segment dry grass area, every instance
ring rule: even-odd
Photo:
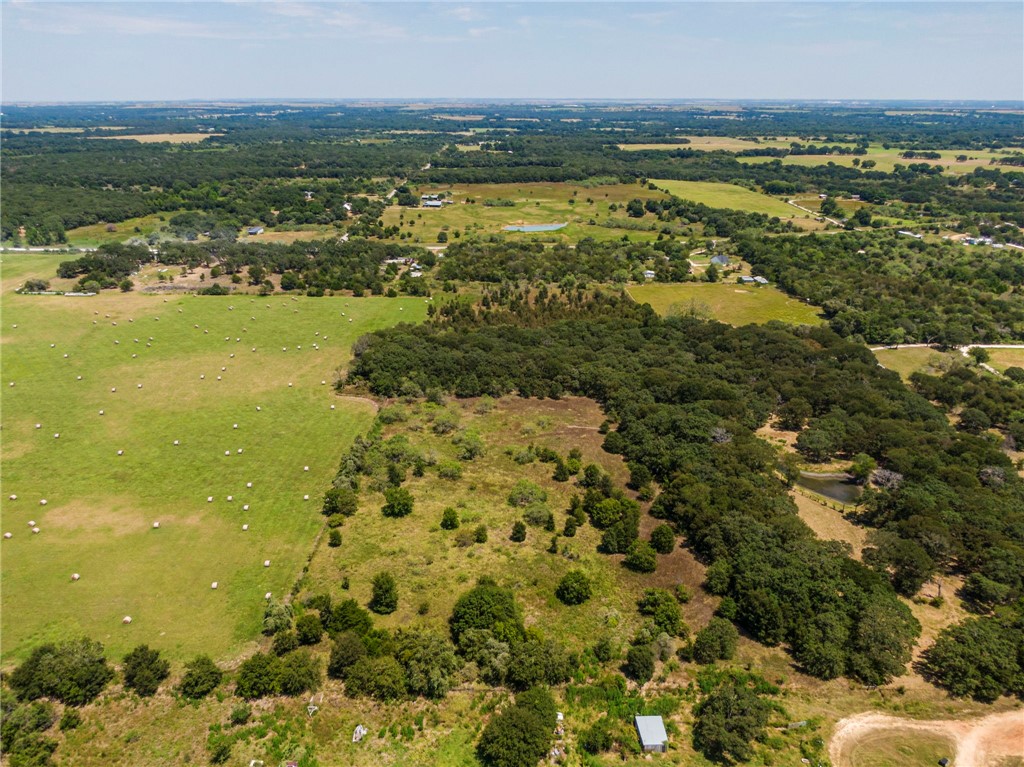
[[[867,536],[867,529],[850,522],[842,513],[794,490],[791,495],[797,507],[799,516],[813,531],[822,540],[837,540],[849,544],[854,559],[860,560]]]
[[[1000,371],[1004,371],[1010,367],[1024,367],[1024,348],[992,348],[987,350],[990,356],[989,364],[993,367]]]
[[[940,375],[955,364],[964,364],[964,357],[957,352],[944,352],[931,348],[904,348],[882,349],[874,352],[876,358],[881,366],[898,373],[904,381],[908,380],[911,374],[919,371],[932,375]]]
[[[161,134],[133,134],[106,136],[90,136],[91,139],[108,140],[133,140],[142,143],[165,143],[178,144],[202,142],[212,137],[225,135],[222,133],[165,133]]]

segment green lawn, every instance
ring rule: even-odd
[[[860,156],[859,160],[874,160],[876,164],[872,170],[892,172],[896,164],[908,165],[912,163],[938,164],[943,166],[949,174],[961,174],[972,173],[976,167],[1001,167],[1006,170],[1007,166],[990,165],[990,160],[1006,156],[1007,152],[968,149],[940,150],[940,160],[906,159],[899,156],[903,149],[893,147],[886,150],[881,144],[872,143],[868,146],[867,154]],[[782,163],[810,167],[831,164],[853,167],[854,155],[793,155],[782,158],[762,157],[743,157],[737,158],[740,162],[751,163],[765,163],[780,158]],[[966,156],[968,160],[958,161],[957,156]]]
[[[1024,367],[1024,349],[1004,349],[992,348],[986,350],[990,356],[989,364],[998,370],[1004,371],[1009,367]]]
[[[894,727],[888,730],[874,732],[859,739],[849,750],[845,763],[841,767],[888,767],[893,764],[902,767],[932,767],[943,757],[952,758],[956,752],[952,739],[936,733],[921,732]]]
[[[22,657],[37,643],[82,633],[104,642],[114,655],[144,641],[178,658],[202,650],[222,659],[237,652],[258,633],[264,591],[283,596],[294,582],[320,527],[319,500],[334,474],[341,454],[374,417],[370,403],[338,398],[330,386],[354,339],[370,330],[426,316],[423,299],[342,298],[172,297],[108,294],[92,298],[14,295],[10,289],[28,274],[51,274],[57,256],[4,256],[2,425],[3,529],[14,536],[2,542],[2,649],[6,663]],[[33,536],[28,521],[35,521],[42,532]]]
[[[130,219],[110,225],[101,223],[80,227],[67,231],[66,235],[69,244],[79,247],[96,247],[103,244],[124,242],[134,237],[145,239],[148,235],[165,227],[168,220],[179,211],[153,214]],[[115,231],[108,231],[108,226],[113,226]]]
[[[966,359],[957,352],[941,352],[932,348],[905,348],[879,350],[874,352],[876,358],[883,367],[896,372],[906,381],[913,372],[921,371],[934,375],[940,375],[944,367],[959,361],[962,365]]]
[[[660,314],[664,315],[696,309],[699,314],[708,314],[715,319],[735,326],[776,320],[796,324],[818,324],[822,322],[815,307],[788,296],[772,286],[752,287],[730,283],[682,283],[664,284],[652,283],[628,288],[629,295],[639,303],[648,303]]]
[[[416,189],[416,194],[449,192],[454,203],[437,209],[390,207],[384,211],[383,219],[386,226],[399,225],[411,243],[433,244],[442,230],[449,232],[449,242],[455,241],[453,232],[488,235],[501,233],[506,225],[567,223],[565,228],[551,232],[527,233],[504,233],[508,238],[550,242],[576,241],[586,236],[600,240],[619,239],[624,235],[635,241],[655,239],[661,226],[653,214],[647,214],[641,219],[628,219],[622,207],[632,199],[664,198],[664,194],[637,185],[617,184],[588,187],[564,183],[524,183],[520,184],[478,184],[423,186]],[[484,200],[499,200],[511,202],[511,206],[486,206]],[[638,226],[636,230],[615,225],[622,222],[629,226]],[[619,207],[617,211],[609,210],[612,203]]]
[[[803,213],[782,200],[735,185],[722,183],[681,181],[652,179],[652,183],[678,197],[707,205],[716,208],[726,208],[766,214],[783,218],[790,218]]]

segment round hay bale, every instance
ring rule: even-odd
[[[325,380],[321,380],[321,385],[325,385],[326,383],[326,381]]]
[[[221,372],[226,371],[226,367],[222,366],[221,370],[223,371]]]
[[[232,495],[228,495],[226,499],[228,502],[232,502],[233,501],[233,497]]]
[[[297,348],[299,350],[301,350],[301,345],[298,345]]]
[[[15,386],[15,382],[11,381],[9,384],[10,387],[14,387]]]
[[[36,423],[35,426],[36,429],[40,429],[41,428],[41,424],[40,423]]]
[[[263,564],[263,565],[265,568],[270,566],[270,560],[265,560]]]
[[[132,618],[130,616],[126,616],[122,619],[122,623],[126,625],[131,623],[132,622]]]
[[[44,506],[48,503],[46,499],[41,499],[40,501],[40,505]]]
[[[13,537],[12,533],[9,532],[5,532],[4,534],[4,538],[6,539],[10,539]]]
[[[118,456],[122,456],[123,454],[123,450],[118,450],[117,453]]]
[[[246,485],[247,488],[252,488],[253,484],[252,482],[247,482]]]
[[[265,599],[269,601],[272,597],[272,592],[267,592],[264,597]]]
[[[225,456],[230,456],[231,454],[230,450],[226,450],[225,452]]]
[[[138,385],[137,383],[137,388],[139,389],[143,388],[143,384],[139,383]]]
[[[310,496],[307,494],[306,493],[303,497],[304,502],[305,501],[308,501]]]
[[[71,576],[71,580],[73,581],[77,581],[81,578],[80,577],[79,573],[73,573]]]
[[[219,375],[218,375],[216,380],[220,381],[221,379],[222,381],[222,377]]]
[[[32,533],[34,534],[38,534],[40,532],[40,528],[38,527],[33,527],[32,529]]]
[[[307,472],[309,471],[309,467],[308,466],[304,466],[304,471]]]
[[[236,450],[238,454],[242,454],[243,450],[243,449],[240,448]]]
[[[60,437],[60,433],[55,433],[54,436],[55,440],[56,439]]]
[[[207,502],[213,502],[214,499],[213,496],[210,496],[207,498]]]
[[[9,496],[9,500],[13,501],[18,499],[16,494],[12,494]]]
[[[258,412],[261,411],[261,407],[260,406],[256,406],[256,409]]]
[[[153,529],[159,529],[160,525],[160,523],[161,522],[157,521],[152,524]]]
[[[243,511],[248,511],[249,509],[249,504],[244,504],[243,507]]]
[[[205,375],[203,374],[201,374],[200,377],[201,380],[203,380],[205,379]]]
[[[80,375],[78,375],[77,378],[78,381],[82,380],[82,376]]]
[[[33,527],[36,526],[36,522],[33,520],[31,520],[27,523],[29,527]]]
[[[333,403],[331,406],[330,404],[330,409],[333,410],[335,409],[335,405]]]
[[[112,387],[111,390],[112,393],[116,392],[116,387]]]
[[[230,356],[230,358],[234,358],[234,353],[231,353]]]
[[[103,410],[99,410],[98,413],[101,417],[102,416],[105,414],[105,411]]]
[[[63,356],[66,360],[69,356],[66,352]]]
[[[180,440],[174,440],[173,443],[174,446],[178,446],[180,444],[179,441]]]
[[[55,344],[53,343],[51,343],[50,346],[50,348],[55,348]]]
[[[288,384],[289,387],[292,387],[293,385],[290,381]]]
[[[217,583],[219,582],[215,581],[211,583],[211,589],[217,589],[219,584]]]
[[[244,531],[248,531],[249,527],[249,525],[247,524],[243,524],[242,526],[242,530]]]
[[[238,424],[236,423],[233,424],[233,429],[238,429]]]

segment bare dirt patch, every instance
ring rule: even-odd
[[[868,712],[849,717],[838,722],[829,745],[830,760],[837,767],[854,767],[858,762],[855,756],[860,745],[893,731],[911,733],[928,733],[948,738],[951,743],[955,767],[994,767],[1008,758],[1020,757],[1024,750],[1024,711],[1018,709],[975,719],[958,721],[952,720],[917,721]]]

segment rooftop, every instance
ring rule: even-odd
[[[635,716],[635,725],[639,734],[642,744],[647,745],[659,745],[667,742],[667,734],[664,725],[663,720],[661,716]]]

